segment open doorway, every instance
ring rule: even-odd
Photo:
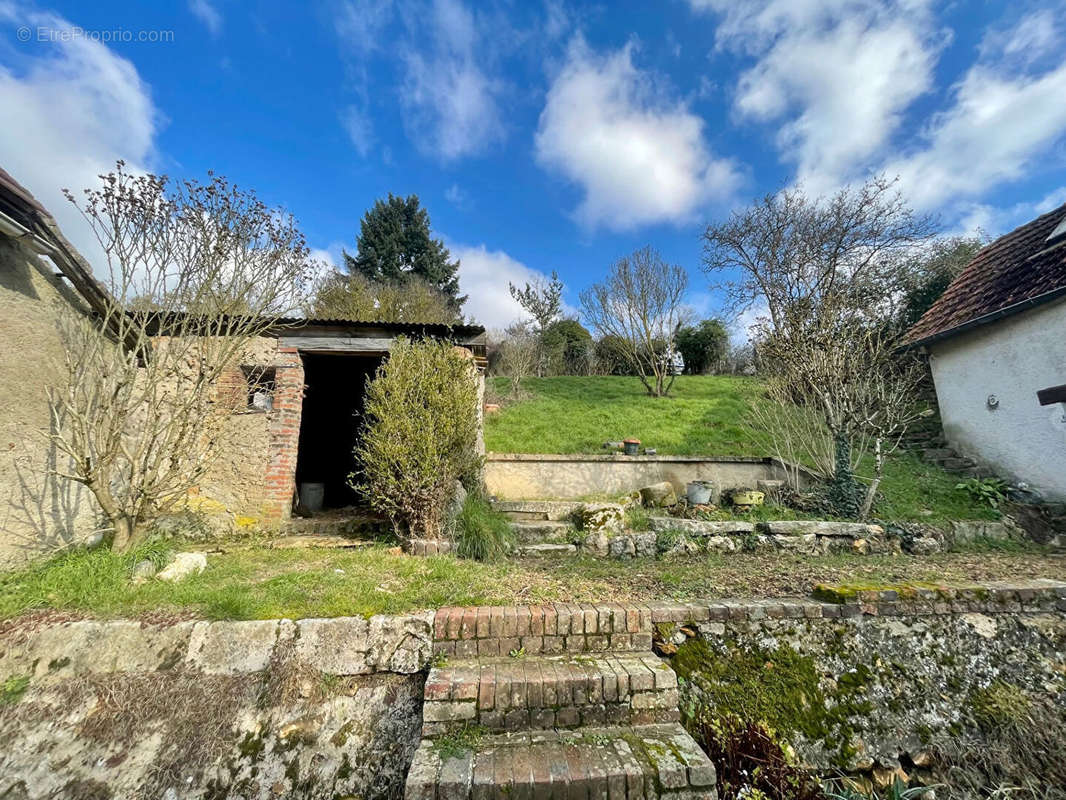
[[[353,451],[361,425],[367,383],[371,380],[383,359],[381,355],[326,353],[303,353],[305,392],[303,401],[296,472],[297,487],[307,483],[323,484],[322,509],[344,508],[358,504],[359,496],[347,483],[355,465]]]

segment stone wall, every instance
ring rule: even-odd
[[[37,629],[8,631],[0,636],[0,685],[5,687],[4,702],[0,702],[0,797],[19,798],[301,798],[359,797],[371,800],[402,797],[404,776],[420,738],[424,673],[430,658],[432,613],[403,616],[240,622],[181,622],[163,627],[132,622],[79,621]]]
[[[61,279],[54,277],[54,267],[10,238],[0,237],[0,303],[4,346],[0,351],[0,568],[13,565],[66,544],[91,538],[99,532],[98,509],[90,493],[79,485],[54,477],[53,470],[62,465],[62,458],[46,440],[50,419],[46,396],[47,387],[58,382],[60,374],[55,367],[63,355],[57,328],[58,316],[63,307],[81,307],[78,297]]]
[[[754,489],[758,480],[780,480],[786,477],[783,468],[771,459],[734,457],[720,458],[665,456],[499,454],[488,454],[485,467],[485,482],[490,494],[504,500],[537,499],[577,499],[592,496],[613,496],[625,494],[656,483],[669,481],[679,494],[683,494],[687,483],[696,480],[714,481],[723,489],[746,487]]]
[[[1026,702],[1044,702],[1061,716],[1066,696],[1066,583],[1039,580],[1021,584],[944,588],[821,589],[821,599],[710,600],[454,608],[399,616],[234,622],[181,621],[164,626],[128,621],[79,621],[47,625],[33,618],[0,630],[0,798],[274,798],[399,798],[421,734],[425,675],[433,659],[501,658],[509,653],[590,655],[656,649],[678,672],[682,713],[703,707],[766,718],[802,761],[819,770],[891,771],[931,762],[930,748],[944,735],[964,735],[973,725],[973,707],[982,694],[1008,687]]]

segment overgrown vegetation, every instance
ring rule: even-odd
[[[447,342],[425,340],[416,342],[400,337],[366,392],[363,432],[355,453],[361,471],[352,475],[352,485],[363,492],[375,509],[391,518],[400,537],[438,539],[445,535],[445,510],[459,482],[473,488],[481,461],[477,453],[477,392],[472,361]]]
[[[1003,501],[1007,499],[1008,486],[1004,481],[994,478],[983,478],[973,477],[956,484],[956,489],[964,491],[977,502],[986,503],[993,508],[998,508]]]
[[[456,519],[454,535],[457,552],[460,557],[481,561],[492,561],[504,556],[514,548],[515,536],[507,518],[501,513],[495,510],[487,499],[478,493],[468,494]]]
[[[693,736],[715,764],[719,800],[826,800],[814,776],[791,762],[781,745],[759,723],[743,722],[734,716],[713,717],[706,715],[689,721],[688,727]]]
[[[133,567],[140,559],[165,560],[168,548],[182,548],[182,542],[154,543],[122,555],[101,548],[72,550],[18,571],[0,574],[0,620],[30,612],[108,618],[147,615],[155,619],[184,615],[215,619],[305,618],[404,612],[450,605],[510,605],[526,603],[628,601],[805,594],[818,583],[840,583],[859,580],[876,586],[909,583],[963,585],[978,581],[1042,577],[1066,579],[1066,566],[1041,554],[984,552],[979,554],[957,553],[917,558],[906,556],[797,556],[784,553],[680,556],[667,560],[620,561],[584,556],[561,559],[513,559],[484,563],[449,556],[411,557],[395,553],[385,543],[361,549],[268,549],[247,544],[221,544],[221,551],[208,554],[208,569],[174,584],[152,579],[138,586],[131,583]]]
[[[714,649],[705,639],[695,638],[683,643],[671,663],[680,677],[694,685],[699,704],[683,709],[688,718],[719,727],[758,725],[785,739],[798,732],[811,742],[822,742],[828,754],[845,763],[852,754],[851,719],[872,712],[873,706],[861,691],[870,677],[863,666],[847,674],[850,679],[839,681],[833,690],[825,690],[812,658],[799,653],[785,644],[771,650],[741,648],[725,643]]]
[[[965,705],[975,724],[957,735],[942,737],[934,742],[941,778],[961,797],[1008,797],[1024,800],[1063,800],[1066,796],[1066,716],[1060,699],[1036,695],[1018,686],[1001,680],[971,692]]]
[[[669,398],[648,397],[636,377],[616,376],[529,378],[523,383],[525,399],[511,403],[485,420],[486,448],[491,452],[548,453],[603,453],[604,441],[635,437],[664,455],[763,456],[772,451],[766,431],[760,427],[753,411],[763,400],[763,385],[758,379],[734,376],[681,376],[677,377]],[[955,488],[959,478],[905,450],[885,457],[883,477],[876,496],[874,515],[884,520],[936,522],[954,519],[998,519],[998,511]],[[863,460],[855,472],[864,481],[872,479],[872,464]],[[507,378],[489,378],[489,386],[501,394],[507,391]]]

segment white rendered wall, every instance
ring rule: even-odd
[[[955,450],[989,467],[1007,479],[1026,482],[1050,500],[1066,500],[1066,406],[1040,406],[1037,397],[1037,390],[1066,383],[1066,300],[1060,299],[930,346],[932,369],[946,438]],[[989,395],[999,400],[995,408],[989,407]]]

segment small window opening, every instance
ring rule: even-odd
[[[273,407],[273,400],[276,387],[276,371],[274,367],[244,366],[243,370],[247,384],[247,391],[246,406],[248,410],[259,411],[270,411]]]

